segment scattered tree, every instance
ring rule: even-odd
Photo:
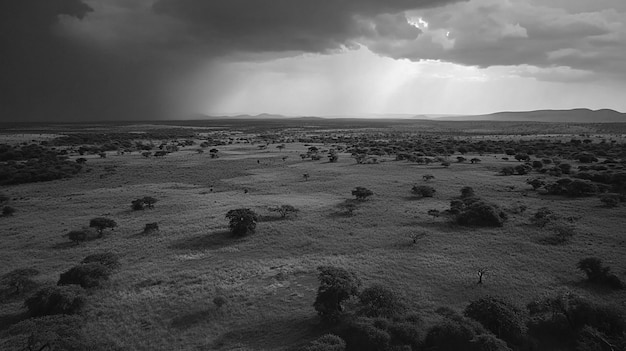
[[[77,245],[82,242],[86,241],[88,237],[88,233],[87,230],[82,229],[80,230],[74,230],[70,231],[67,235],[70,241],[74,242]]]
[[[241,208],[228,211],[226,217],[229,221],[229,226],[232,234],[238,236],[244,236],[248,234],[254,234],[258,220],[257,214],[253,211],[247,208]]]
[[[353,273],[342,268],[331,266],[322,266],[318,267],[319,273],[318,278],[320,285],[318,289],[316,299],[314,303],[314,307],[324,322],[332,323],[338,322],[344,309],[342,303],[352,296],[356,296],[361,283],[360,279]]]
[[[364,187],[359,186],[352,190],[352,195],[356,197],[357,200],[361,201],[365,201],[369,196],[373,195],[372,191]]]
[[[114,228],[118,225],[117,224],[114,220],[108,218],[102,217],[97,217],[90,220],[89,228],[90,227],[96,228],[98,233],[98,237],[102,237],[103,235],[103,231],[108,228]]]
[[[30,315],[34,317],[58,314],[75,314],[79,312],[85,303],[85,299],[83,293],[83,289],[77,286],[58,286],[54,287],[47,287],[40,290],[33,296],[24,301]]]
[[[577,264],[577,268],[585,273],[589,282],[594,284],[605,285],[613,289],[619,290],[624,288],[624,285],[616,275],[612,273],[610,267],[604,266],[599,258],[593,257],[589,257],[579,261]]]
[[[433,197],[436,191],[433,187],[424,185],[416,185],[412,187],[412,193],[417,196],[422,197]]]
[[[477,321],[499,338],[511,343],[516,344],[521,343],[526,332],[526,322],[527,318],[523,310],[507,300],[499,297],[488,296],[471,302],[465,309],[464,315]]]
[[[363,290],[359,295],[360,309],[357,313],[369,317],[387,317],[389,318],[400,315],[405,312],[405,306],[393,291],[382,285],[378,284],[375,284]]]
[[[272,207],[268,209],[273,212],[277,212],[280,214],[281,218],[285,218],[289,215],[291,214],[295,214],[300,211],[292,205],[280,205],[282,206]]]
[[[155,232],[159,230],[159,227],[157,222],[154,222],[150,223],[146,223],[144,227],[143,233],[145,234],[149,234]]]
[[[468,186],[466,186],[461,189],[461,198],[470,198],[475,196],[475,192],[473,188]]]
[[[108,280],[110,273],[110,269],[105,265],[98,263],[89,263],[85,264],[80,264],[61,274],[57,285],[70,285],[72,284],[79,285],[84,288],[92,288],[100,286],[105,280]]]

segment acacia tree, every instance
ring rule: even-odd
[[[285,218],[290,214],[294,214],[300,211],[292,205],[280,205],[282,206],[272,207],[268,209],[273,212],[277,212],[280,214],[281,218]]]
[[[248,234],[254,234],[258,220],[258,215],[253,211],[247,208],[241,208],[228,211],[225,216],[229,221],[229,226],[232,234],[238,236],[244,236]]]
[[[108,218],[102,217],[97,217],[90,220],[90,222],[89,227],[93,227],[97,229],[99,239],[103,236],[103,231],[108,228],[112,228],[117,227],[117,223],[113,220]]]
[[[317,293],[316,299],[314,303],[314,307],[322,319],[326,322],[334,323],[338,321],[344,309],[341,303],[352,296],[356,296],[361,283],[360,279],[354,273],[338,267],[330,266],[321,266],[317,268],[319,272],[318,278],[320,283]]]

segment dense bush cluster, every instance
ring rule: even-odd
[[[478,197],[465,197],[460,199],[451,201],[450,208],[448,211],[453,217],[456,223],[467,226],[483,226],[502,227],[509,216],[497,205],[489,202]]]
[[[47,181],[70,177],[76,174],[82,169],[82,165],[68,160],[66,156],[62,156],[56,152],[34,144],[22,146],[11,146],[4,144],[0,144],[0,185],[6,185],[36,182]]]

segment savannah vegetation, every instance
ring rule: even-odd
[[[0,208],[12,208],[0,215],[0,350],[142,350],[146,349],[285,350],[625,350],[626,265],[623,234],[626,193],[626,148],[623,125],[473,122],[322,120],[221,120],[149,125],[43,126],[9,130],[14,141],[21,133],[23,141],[0,144]]]

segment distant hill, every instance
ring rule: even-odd
[[[499,121],[515,121],[538,122],[583,123],[626,123],[626,113],[621,113],[617,111],[608,109],[595,110],[585,109],[572,109],[570,110],[544,110],[517,112],[501,112],[483,115],[459,116],[444,117],[436,118],[437,120],[448,121],[470,121],[474,120]]]

